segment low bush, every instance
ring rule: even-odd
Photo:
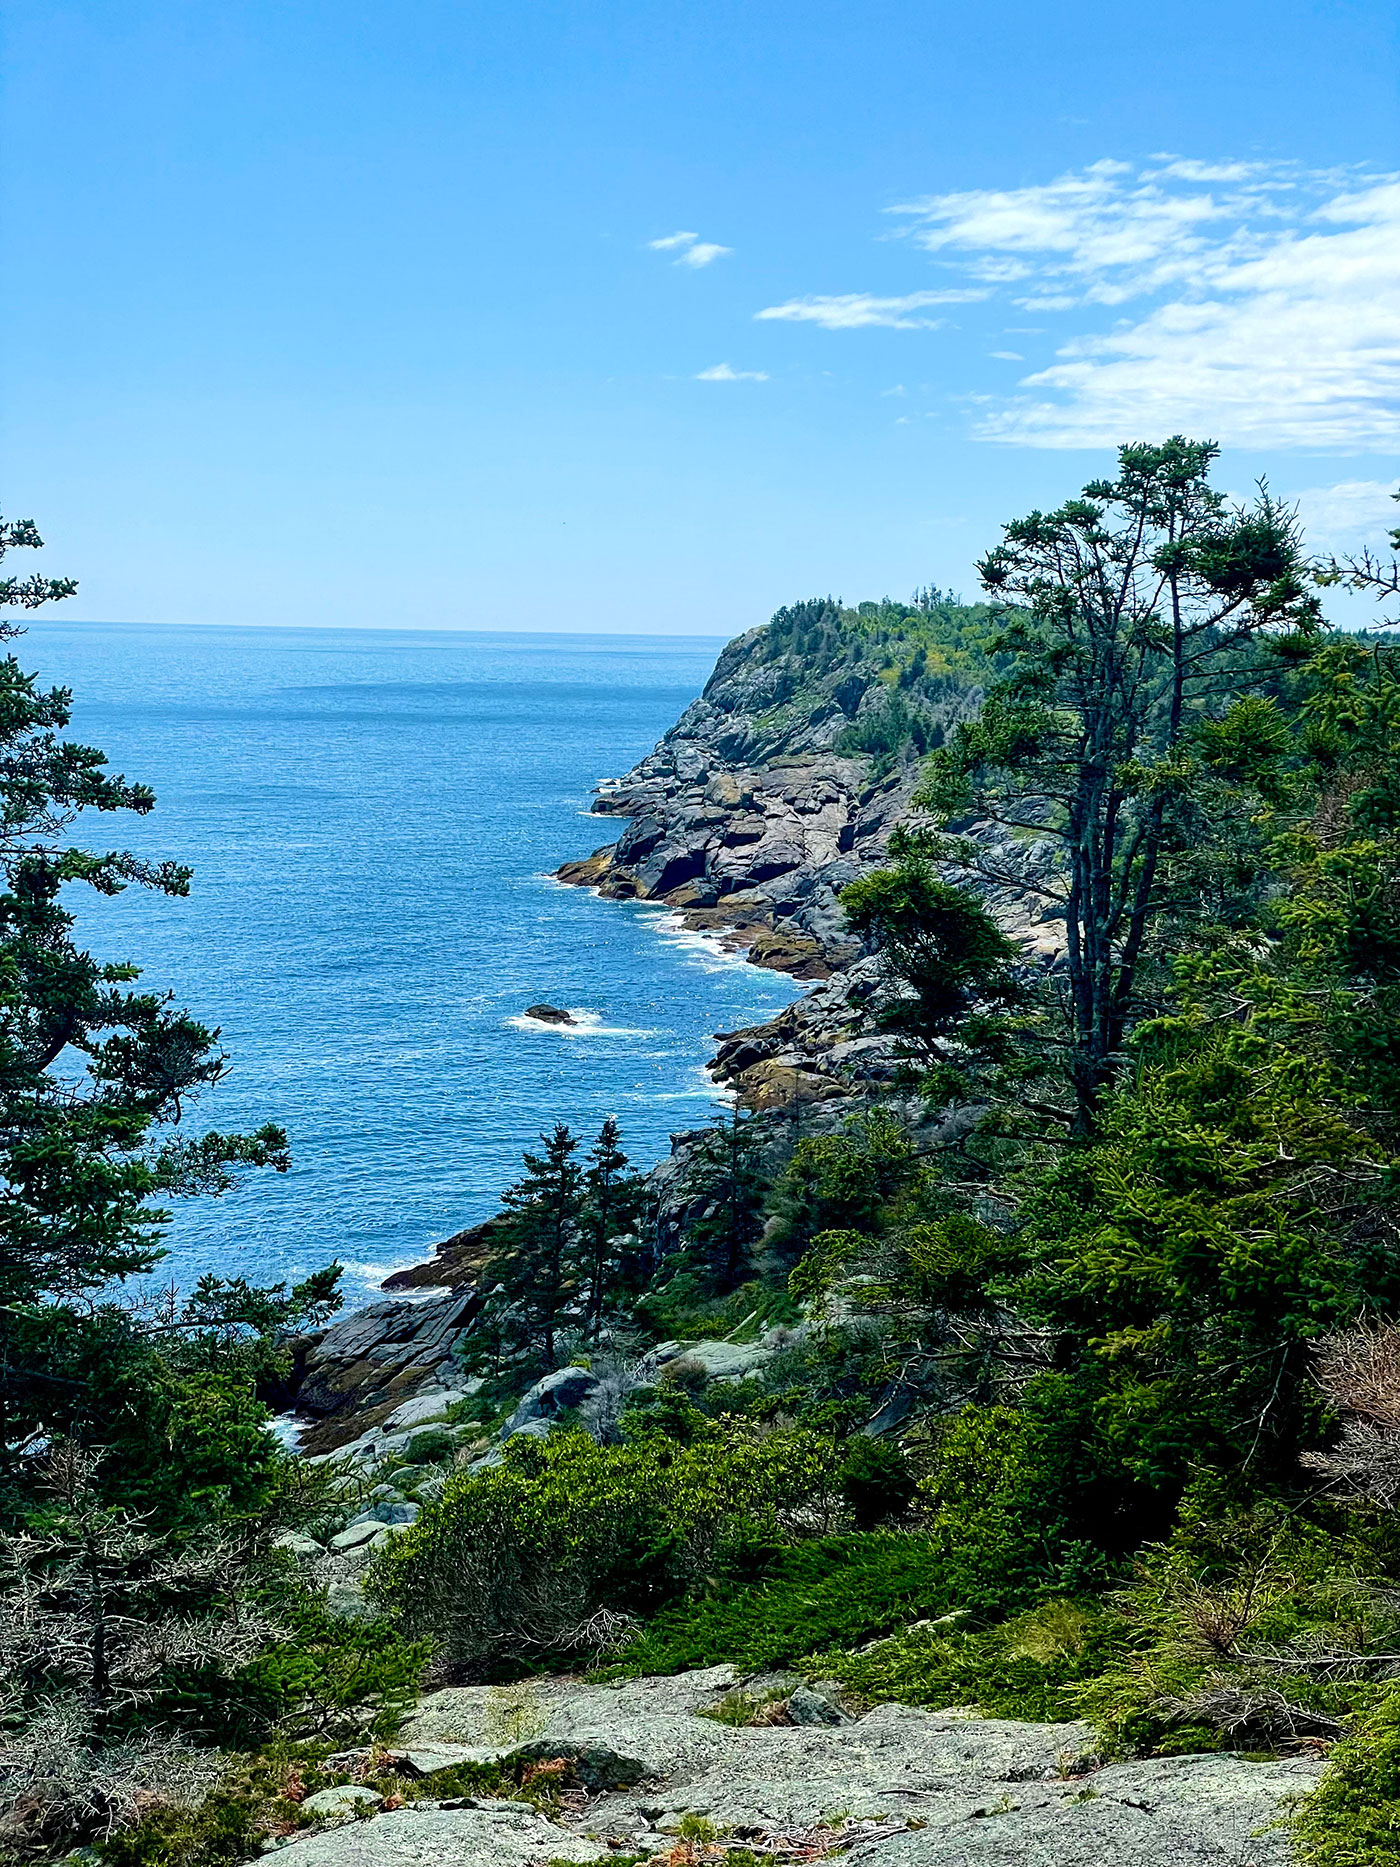
[[[934,1708],[971,1705],[984,1715],[1056,1722],[1079,1717],[1081,1684],[1100,1675],[1130,1635],[1127,1622],[1097,1605],[1055,1597],[997,1627],[971,1632],[959,1630],[951,1616],[941,1622],[912,1627],[857,1653],[835,1651],[810,1654],[802,1664],[808,1674],[837,1680],[858,1695],[873,1702],[894,1701]]]
[[[614,1672],[630,1674],[672,1673],[729,1661],[747,1671],[791,1665],[818,1647],[849,1647],[951,1606],[944,1563],[938,1549],[917,1533],[880,1532],[822,1537],[802,1545],[751,1556],[750,1567],[760,1574],[717,1576],[702,1598],[661,1611],[619,1656]]]
[[[417,1799],[432,1800],[469,1794],[540,1800],[532,1787],[496,1765],[458,1764],[420,1778],[398,1776],[383,1757],[367,1751],[353,1773],[327,1757],[327,1745],[284,1745],[267,1754],[232,1757],[214,1791],[191,1807],[165,1801],[149,1808],[132,1825],[97,1843],[92,1852],[102,1867],[231,1867],[314,1825],[302,1806],[306,1797],[324,1788],[353,1780],[377,1791],[391,1808]]]
[[[1123,1650],[1080,1690],[1080,1706],[1116,1752],[1161,1752],[1220,1748],[1270,1750],[1304,1741],[1336,1739],[1353,1713],[1367,1714],[1381,1691],[1384,1665],[1365,1656],[1392,1653],[1400,1646],[1400,1619],[1388,1553],[1372,1543],[1389,1535],[1382,1525],[1360,1535],[1340,1512],[1321,1506],[1329,1521],[1315,1522],[1269,1501],[1241,1505],[1211,1479],[1200,1483],[1184,1499],[1181,1523],[1165,1543],[1145,1549],[1114,1603],[1129,1627]]]
[[[829,1443],[801,1432],[763,1434],[737,1422],[706,1423],[687,1446],[653,1434],[619,1446],[601,1447],[581,1432],[556,1433],[546,1440],[515,1438],[498,1469],[455,1477],[412,1527],[381,1552],[366,1577],[370,1596],[396,1612],[410,1637],[431,1637],[443,1667],[456,1677],[500,1678],[594,1656],[622,1644],[640,1617],[654,1613],[694,1587],[730,1543],[776,1545],[828,1528],[840,1507],[837,1455]]]
[[[1371,1708],[1333,1753],[1329,1767],[1316,1789],[1299,1804],[1291,1823],[1295,1850],[1302,1867],[1390,1867],[1400,1856],[1400,1691],[1391,1689]]]

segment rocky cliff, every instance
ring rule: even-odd
[[[828,602],[796,606],[728,644],[702,694],[631,773],[601,786],[592,810],[622,827],[615,840],[559,868],[558,879],[611,898],[657,902],[753,961],[811,983],[809,991],[762,1026],[718,1034],[711,1074],[747,1107],[768,1117],[768,1151],[777,1157],[791,1142],[790,1117],[797,1112],[806,1130],[840,1121],[874,1091],[889,1096],[897,1070],[894,1039],[874,1033],[862,1013],[878,984],[878,962],[851,937],[839,902],[844,887],[887,860],[890,835],[912,812],[926,750],[981,707],[986,611],[945,606],[931,611],[887,603],[844,612]],[[473,1320],[472,1285],[492,1246],[493,1220],[444,1240],[431,1259],[386,1281],[394,1292],[449,1290],[451,1297],[396,1296],[348,1318],[306,1347],[296,1409],[317,1424],[305,1443],[315,1452],[346,1444],[387,1417],[406,1397],[448,1381],[453,1341]],[[683,1220],[687,1163],[704,1134],[674,1136],[672,1155],[652,1169],[653,1190],[666,1228]],[[1059,931],[1022,898],[1010,894],[995,905],[1030,949],[1053,959]],[[916,1124],[946,1120],[914,1099],[905,1111]],[[1050,858],[1032,845],[1014,852],[1029,872]],[[990,828],[973,824],[967,833],[991,838]]]
[[[862,1027],[861,1008],[876,986],[876,967],[847,929],[839,895],[853,880],[886,861],[892,829],[918,820],[912,802],[924,764],[920,754],[978,711],[982,697],[978,659],[962,648],[963,667],[931,668],[926,640],[960,635],[949,618],[869,605],[856,612],[836,612],[815,649],[780,617],[728,644],[703,692],[649,755],[624,777],[601,787],[594,813],[627,820],[619,838],[557,871],[562,882],[595,887],[603,897],[665,902],[690,929],[710,932],[752,961],[816,985],[769,1024],[718,1036],[712,1074],[757,1111],[858,1095],[894,1076],[893,1042]],[[1031,951],[1053,956],[1059,931],[1023,899],[1008,896],[994,905]],[[1049,862],[1051,852],[1031,846],[1014,851],[1028,872]],[[990,840],[990,826],[970,824],[964,831]]]

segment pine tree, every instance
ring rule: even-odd
[[[704,1255],[711,1276],[720,1290],[729,1290],[739,1284],[763,1229],[765,1200],[768,1188],[750,1118],[744,1117],[736,1100],[727,1123],[707,1135],[687,1175],[687,1191],[706,1202],[702,1217],[690,1228],[690,1241]]]
[[[507,1263],[506,1286],[511,1299],[519,1305],[542,1342],[546,1359],[554,1364],[559,1317],[575,1292],[583,1198],[583,1171],[574,1158],[580,1143],[563,1122],[543,1136],[544,1155],[523,1154],[526,1175],[503,1194],[503,1204],[514,1217],[512,1229],[513,1248]]]
[[[916,802],[948,820],[977,817],[1008,832],[996,845],[947,840],[942,851],[987,882],[1046,899],[1064,916],[1067,940],[1066,1062],[1073,1103],[1063,1125],[1082,1139],[1096,1131],[1098,1103],[1122,1061],[1125,1039],[1143,1011],[1141,974],[1154,929],[1191,906],[1173,883],[1172,853],[1201,834],[1194,803],[1207,772],[1196,746],[1200,726],[1270,679],[1282,657],[1307,655],[1321,621],[1317,601],[1307,590],[1295,516],[1264,492],[1249,509],[1232,507],[1207,482],[1217,447],[1177,436],[1160,445],[1120,448],[1117,480],[1093,482],[1060,509],[1014,522],[978,566],[985,589],[1004,604],[1004,630],[991,650],[1009,658],[1009,671],[990,687],[981,715],[931,760],[929,781]],[[1033,836],[1059,845],[1060,867],[1048,877],[1028,877],[1018,848]]]
[[[585,1174],[586,1200],[583,1215],[584,1257],[588,1284],[587,1313],[590,1336],[595,1340],[600,1332],[604,1299],[608,1283],[617,1274],[616,1243],[635,1223],[640,1206],[641,1184],[639,1177],[628,1172],[628,1160],[620,1145],[620,1132],[615,1118],[609,1115],[589,1155],[590,1165]]]

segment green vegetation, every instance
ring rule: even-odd
[[[601,1446],[581,1431],[512,1442],[497,1469],[456,1478],[413,1526],[377,1558],[367,1585],[412,1635],[429,1635],[444,1662],[470,1676],[498,1677],[622,1645],[641,1619],[695,1588],[712,1563],[734,1563],[756,1545],[766,1550],[790,1536],[796,1515],[837,1508],[839,1473],[829,1444],[800,1430],[766,1435],[705,1421],[684,1446],[655,1431],[622,1446]]]
[[[280,1734],[367,1728],[413,1690],[427,1656],[385,1624],[337,1624],[276,1546],[276,1535],[326,1511],[326,1485],[297,1472],[269,1433],[259,1389],[285,1371],[290,1336],[324,1321],[339,1304],[335,1266],[288,1290],[205,1276],[187,1297],[128,1298],[122,1285],[156,1268],[171,1200],[223,1192],[241,1168],[288,1166],[286,1135],[270,1124],[247,1136],[187,1132],[190,1110],[228,1068],[217,1034],[140,982],[136,966],[99,960],[78,945],[73,897],[85,887],[107,896],[134,886],[173,896],[188,892],[188,869],[79,848],[70,834],[83,813],[150,812],[149,789],[108,772],[101,752],[63,739],[71,696],[47,690],[10,655],[0,662],[0,1295],[0,1716],[6,1739],[0,1767],[0,1855],[61,1854],[163,1797],[179,1802],[211,1777],[213,1746],[274,1742]],[[71,581],[12,577],[0,582],[0,604],[27,608],[72,594]],[[0,526],[0,556],[42,542],[28,521]]]
[[[52,1792],[40,1806],[9,1791],[10,1854],[51,1854],[112,1827],[106,1859],[212,1867],[297,1826],[300,1796],[345,1736],[387,1730],[430,1654],[440,1676],[511,1683],[548,1669],[799,1668],[859,1696],[1033,1718],[1088,1717],[1111,1753],[1332,1748],[1332,1767],[1294,1822],[1309,1867],[1377,1867],[1400,1842],[1400,1234],[1400,674],[1389,638],[1329,635],[1310,585],[1341,580],[1393,595],[1397,572],[1374,558],[1309,566],[1291,514],[1266,497],[1235,509],[1209,487],[1214,448],[1181,440],[1121,450],[1116,477],[1014,525],[980,566],[989,603],[797,603],[753,645],[776,721],[818,705],[879,781],[922,760],[921,823],[845,893],[847,920],[879,965],[852,1025],[899,1038],[900,1095],[812,1129],[735,1114],[694,1148],[661,1202],[631,1171],[612,1121],[588,1152],[559,1124],[483,1235],[483,1307],[464,1358],[485,1384],[407,1449],[424,1508],[368,1568],[375,1619],[337,1622],[274,1538],[346,1507],[263,1434],[257,1389],[285,1360],[287,1334],[330,1313],[334,1272],[287,1292],[212,1281],[154,1318],[110,1294],[158,1253],[164,1198],[219,1189],[237,1166],[284,1163],[282,1136],[161,1138],[189,1096],[222,1069],[216,1038],[75,948],[58,892],[67,882],[183,888],[185,874],[59,850],[51,824],[79,807],[148,809],[148,796],[52,736],[67,707],[8,665],[13,758],[0,775],[12,827],[0,948],[3,1217],[13,1247],[2,1292],[4,1715]],[[494,1429],[537,1376],[575,1361],[590,1367],[594,1398],[475,1471],[448,1468],[475,1427]],[[1064,935],[1056,964],[1022,949],[998,912],[1017,893]],[[89,1083],[60,1095],[51,1068],[65,1043],[89,1059]],[[749,1722],[765,1708],[741,1695],[716,1715]]]
[[[750,1672],[795,1665],[819,1648],[855,1646],[949,1606],[950,1591],[940,1549],[926,1537],[893,1531],[820,1537],[791,1545],[756,1542],[731,1554],[728,1566],[749,1572],[714,1576],[702,1596],[663,1610],[616,1657],[613,1672],[633,1674],[670,1673],[729,1661]]]

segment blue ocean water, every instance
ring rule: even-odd
[[[225,1199],[191,1201],[176,1213],[165,1272],[186,1285],[202,1270],[273,1280],[340,1259],[352,1300],[446,1234],[490,1213],[542,1128],[562,1118],[590,1138],[611,1111],[636,1163],[664,1154],[671,1131],[700,1124],[716,1106],[704,1068],[711,1033],[770,1015],[794,996],[794,985],[679,931],[663,909],[607,901],[548,880],[548,870],[613,838],[614,825],[585,816],[592,784],[627,770],[700,690],[721,644],[718,639],[69,624],[38,622],[18,646],[22,664],[75,691],[73,735],[106,750],[113,768],[154,785],[159,803],[150,818],[93,818],[80,840],[193,864],[190,898],[170,901],[133,889],[111,902],[71,890],[83,942],[104,958],[131,960],[221,1032],[234,1069],[192,1114],[193,1126],[229,1128],[276,1120],[289,1129],[295,1162],[289,1175],[253,1174]],[[588,1014],[576,1033],[520,1024],[522,1009],[541,998]]]

